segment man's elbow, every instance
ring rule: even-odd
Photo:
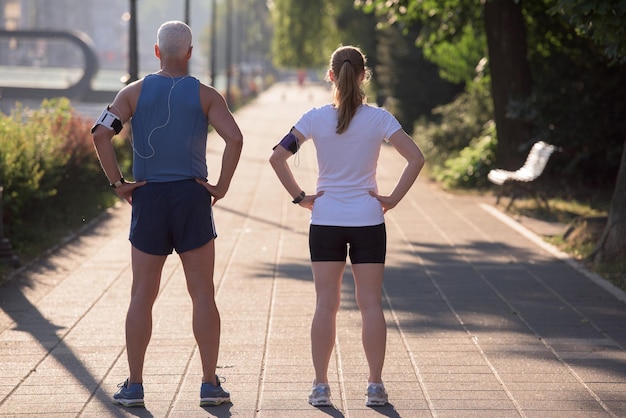
[[[234,148],[241,149],[243,148],[243,135],[241,134],[237,134],[239,135],[234,135],[229,138],[227,142],[228,144]]]
[[[110,142],[112,138],[111,132],[103,128],[96,128],[92,134],[92,141],[97,148],[100,144],[105,144]]]

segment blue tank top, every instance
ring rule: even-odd
[[[152,74],[144,77],[140,94],[135,111],[132,117],[133,175],[136,181],[164,182],[207,177],[206,150],[208,127],[208,119],[202,108],[200,100],[199,80],[190,76],[174,78]]]

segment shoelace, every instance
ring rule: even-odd
[[[386,392],[383,386],[373,386],[373,385],[368,387],[367,391],[367,395],[370,396],[374,396],[378,397],[383,398],[386,396]]]
[[[322,396],[328,397],[330,391],[328,386],[324,386],[316,385],[313,391],[314,398],[315,396],[316,398]]]

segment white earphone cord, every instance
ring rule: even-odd
[[[151,138],[153,134],[156,130],[161,129],[168,125],[171,117],[171,96],[176,85],[183,80],[189,76],[182,77],[179,81],[174,81],[174,77],[170,76],[172,82],[172,86],[169,91],[168,96],[167,105],[168,111],[168,115],[166,120],[163,124],[156,127],[152,129],[148,136],[147,144],[151,151],[151,154],[147,156],[143,155],[135,148],[131,130],[130,140],[133,150],[137,156],[143,159],[150,159],[157,153],[153,146],[151,142]]]

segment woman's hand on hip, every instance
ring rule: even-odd
[[[385,213],[389,210],[394,208],[397,204],[399,202],[396,202],[389,196],[378,195],[378,194],[370,190],[369,194],[373,197],[377,199],[380,203],[382,207],[383,211],[383,213]]]
[[[302,201],[298,203],[299,205],[310,210],[312,210],[312,209],[314,205],[314,201],[319,197],[323,195],[324,193],[325,192],[321,191],[314,195],[305,195],[304,199]]]

